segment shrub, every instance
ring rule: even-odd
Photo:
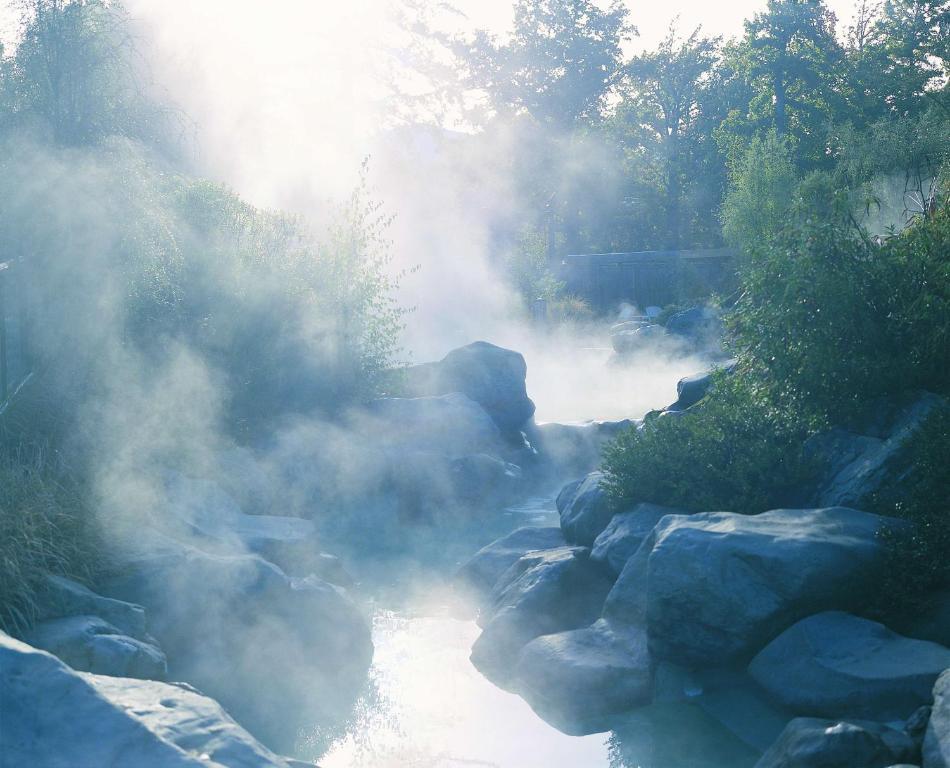
[[[892,396],[913,388],[942,393],[950,390],[950,208],[947,204],[898,235],[880,243],[863,237],[833,216],[803,216],[801,225],[787,230],[774,242],[752,250],[743,270],[743,294],[734,313],[734,327],[742,354],[756,363],[770,385],[772,400],[819,421],[847,425],[861,424],[876,397]]]
[[[681,415],[649,416],[641,429],[632,428],[622,433],[605,448],[603,465],[608,492],[618,508],[642,501],[683,508],[690,511],[717,510],[756,513],[787,504],[796,497],[813,472],[801,449],[805,433],[797,419],[786,411],[773,408],[748,371],[728,376],[720,373],[710,396]]]
[[[29,627],[35,618],[36,596],[47,572],[88,582],[98,571],[103,559],[95,518],[86,504],[87,489],[68,465],[61,447],[74,428],[70,407],[55,393],[33,380],[0,412],[0,629],[16,634]]]
[[[904,460],[910,469],[908,477],[898,486],[892,486],[866,500],[864,504],[873,511],[905,520],[909,524],[905,529],[885,528],[880,534],[888,548],[881,593],[889,603],[881,609],[894,609],[894,597],[899,597],[900,609],[910,615],[925,603],[929,593],[950,587],[950,453],[950,407],[934,412],[909,440],[904,449]]]

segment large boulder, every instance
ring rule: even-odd
[[[77,673],[51,655],[0,633],[0,768],[74,768],[78,766],[133,766],[137,768],[290,768],[291,763],[273,754],[230,718],[217,703],[186,686]]]
[[[38,621],[81,615],[94,615],[120,630],[123,634],[140,639],[147,639],[145,610],[142,606],[100,595],[81,584],[65,577],[47,574],[39,588],[36,597],[37,613],[36,617]]]
[[[164,654],[153,642],[128,636],[114,626],[98,617],[81,615],[38,622],[24,634],[23,639],[32,646],[50,652],[76,670],[111,676],[162,680],[166,676],[167,666]]]
[[[564,487],[557,497],[557,506],[561,527],[568,542],[582,546],[590,547],[607,526],[611,520],[615,511],[602,485],[604,474],[598,471],[591,473],[578,483],[571,483]]]
[[[923,745],[923,768],[950,768],[950,668],[941,674],[933,689],[934,701],[929,723],[927,727]]]
[[[611,582],[602,571],[589,561],[589,550],[577,547],[564,547],[555,549],[527,553],[512,565],[499,580],[492,595],[490,608],[478,618],[484,630],[472,648],[471,661],[486,677],[505,685],[522,649],[530,640],[541,635],[555,633],[588,625],[598,617]]]
[[[483,503],[512,497],[522,484],[522,471],[519,466],[488,454],[480,453],[456,459],[451,463],[450,472],[451,485],[454,497],[463,502],[476,502]]]
[[[561,730],[574,735],[606,730],[605,719],[612,715],[650,702],[653,691],[652,668],[644,632],[629,628],[615,628],[602,619],[588,627],[539,637],[524,645],[515,668],[516,689],[541,717]]]
[[[295,737],[297,726],[330,717],[350,703],[365,678],[373,650],[368,624],[344,590],[316,577],[293,578],[258,556],[217,556],[169,540],[156,540],[137,552],[126,553],[116,575],[105,585],[111,593],[146,606],[150,629],[168,655],[170,676],[190,681],[225,705],[235,718],[272,743],[285,743]]]
[[[913,740],[905,733],[876,722],[822,720],[806,718],[796,718],[789,723],[778,739],[757,762],[755,768],[887,768],[897,763],[908,763],[914,761],[916,749]]]
[[[607,599],[603,616],[614,622],[647,625],[651,650],[658,659],[696,665],[721,664],[748,658],[795,621],[823,610],[852,608],[859,601],[884,553],[877,533],[883,525],[897,522],[846,507],[824,509],[776,510],[752,516],[723,512],[663,517],[629,560]]]
[[[526,392],[526,364],[522,354],[482,341],[478,341],[452,351],[440,361],[411,367],[406,370],[407,387],[412,394],[429,396],[462,393],[481,406],[505,434],[520,432],[534,415],[535,407]]]
[[[618,421],[592,421],[561,423],[551,422],[538,424],[526,431],[532,446],[537,450],[539,459],[552,474],[558,477],[583,475],[594,470],[600,462],[603,445],[622,431],[636,425],[637,421],[627,419]]]
[[[859,506],[872,494],[886,488],[891,492],[909,481],[913,469],[906,460],[903,449],[906,442],[935,410],[948,407],[946,400],[934,394],[924,393],[889,419],[890,423],[874,430],[878,435],[858,435],[838,429],[811,438],[806,446],[811,453],[824,463],[825,475],[816,492],[816,503],[821,506]]]
[[[323,564],[319,561],[320,551],[313,521],[297,517],[244,513],[236,500],[217,483],[209,479],[193,477],[177,472],[169,472],[165,480],[165,496],[167,515],[178,523],[178,532],[191,541],[199,541],[204,549],[224,554],[258,554],[290,573],[306,575],[312,572],[319,572]]]
[[[614,515],[610,522],[595,540],[591,552],[591,560],[604,564],[613,574],[619,576],[628,560],[637,550],[643,541],[662,518],[668,515],[680,515],[685,514],[682,510],[646,503],[642,503],[629,510]]]
[[[504,573],[525,554],[532,551],[557,548],[566,544],[562,531],[557,527],[521,527],[482,548],[459,569],[458,576],[459,581],[479,594],[489,594]]]
[[[458,391],[438,396],[407,398],[382,398],[370,402],[364,410],[351,415],[354,427],[373,435],[375,443],[386,452],[398,456],[408,452],[433,452],[453,459],[475,453],[492,452],[500,445],[501,434],[497,425],[479,403]]]
[[[950,665],[950,650],[934,643],[904,638],[878,623],[832,610],[803,619],[782,633],[760,652],[749,665],[749,673],[775,700],[801,714],[828,717],[853,717],[884,721],[903,719],[931,701],[931,692],[939,674]]]

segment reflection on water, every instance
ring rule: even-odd
[[[612,733],[578,737],[567,736],[542,721],[520,697],[497,688],[476,671],[467,658],[480,629],[471,621],[438,616],[408,618],[391,612],[379,612],[374,621],[375,660],[372,671],[371,693],[362,699],[347,729],[318,761],[323,768],[457,768],[476,766],[496,768],[752,768],[757,754],[729,734],[698,707],[686,704],[657,704],[619,718]]]
[[[381,612],[374,621],[375,658],[372,673],[376,699],[360,709],[349,731],[319,761],[322,768],[457,768],[475,766],[498,768],[573,768],[608,765],[607,734],[576,738],[563,734],[541,721],[521,698],[492,685],[475,670],[467,656],[480,631],[473,621],[439,617],[408,618]]]

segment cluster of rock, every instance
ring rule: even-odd
[[[886,556],[879,531],[902,523],[843,505],[904,477],[896,448],[939,401],[928,394],[892,416],[880,436],[850,436],[854,449],[834,461],[813,495],[826,503],[805,509],[780,509],[749,516],[725,512],[688,513],[643,502],[617,513],[607,497],[598,471],[567,485],[558,496],[559,528],[523,528],[479,551],[459,574],[482,598],[479,622],[484,630],[472,649],[472,662],[491,680],[519,694],[544,718],[569,734],[608,730],[618,714],[662,700],[697,703],[763,755],[757,768],[878,767],[906,764],[937,768],[950,762],[950,622],[921,621],[927,632],[901,627],[903,634],[860,615]]]
[[[50,576],[39,600],[39,620],[17,640],[0,634],[0,765],[42,765],[229,766],[291,766],[295,762],[277,756],[256,739],[278,748],[290,748],[301,727],[329,721],[353,702],[364,682],[373,654],[369,624],[343,586],[347,579],[337,560],[319,552],[313,522],[294,518],[244,514],[233,499],[212,482],[175,475],[168,480],[169,517],[165,531],[143,527],[133,543],[116,550],[110,572],[93,591],[68,579]]]
[[[663,324],[657,320],[658,308],[653,308],[655,312],[641,318],[626,320],[612,325],[609,331],[611,344],[615,352],[622,357],[648,348],[664,341],[685,344],[688,348],[710,350],[718,349],[723,330],[721,311],[711,306],[697,306],[680,311],[669,316]]]

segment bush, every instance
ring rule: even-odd
[[[868,240],[833,216],[803,216],[801,225],[785,231],[776,241],[753,250],[743,270],[743,294],[732,317],[742,355],[755,362],[770,387],[772,400],[821,422],[849,426],[860,425],[877,397],[896,395],[908,390],[924,389],[939,393],[950,392],[950,206],[945,205],[898,235],[882,242]]]
[[[886,528],[881,533],[888,550],[880,593],[888,602],[880,608],[893,610],[895,596],[899,598],[900,610],[910,615],[925,604],[928,596],[936,591],[950,587],[950,457],[950,408],[944,408],[932,414],[906,444],[903,457],[910,470],[907,479],[898,486],[891,487],[864,501],[867,507],[880,514],[896,517],[906,521],[909,527],[902,529]]]
[[[68,464],[62,447],[75,429],[72,404],[65,404],[59,396],[34,380],[22,389],[0,414],[0,629],[17,635],[31,625],[35,618],[36,596],[47,572],[85,582],[91,581],[102,565],[103,555],[94,516],[86,503],[88,490]]]
[[[724,510],[751,514],[782,506],[795,499],[814,471],[801,450],[805,434],[801,425],[790,413],[773,408],[747,371],[728,376],[720,373],[708,398],[681,415],[649,416],[641,429],[630,428],[605,447],[603,468],[607,477],[605,485],[618,508],[644,501],[691,510]]]

